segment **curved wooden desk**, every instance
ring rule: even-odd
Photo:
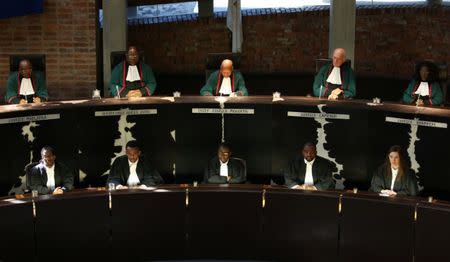
[[[420,198],[388,198],[365,192],[354,193],[343,191],[318,192],[294,190],[260,185],[201,185],[197,187],[185,185],[169,185],[147,190],[123,190],[110,192],[95,188],[75,191],[59,196],[43,196],[33,199],[26,197],[22,199],[2,198],[0,203],[0,258],[4,261],[22,261],[26,259],[77,261],[143,261],[181,259],[221,259],[279,261],[392,261],[427,261],[432,260],[447,261],[450,257],[445,247],[450,240],[450,203],[441,201],[427,202]]]

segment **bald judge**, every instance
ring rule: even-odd
[[[233,69],[233,63],[230,59],[226,59],[222,61],[220,69],[212,73],[206,83],[200,91],[201,96],[213,96],[211,95],[220,96],[248,96],[248,92],[245,86],[244,78],[241,73]]]
[[[150,66],[139,60],[139,52],[135,46],[130,46],[126,54],[126,60],[115,66],[111,74],[111,95],[115,97],[136,97],[149,96],[153,95],[156,89],[156,81],[154,75]]]
[[[41,72],[33,71],[31,62],[27,59],[25,59],[20,61],[18,71],[12,72],[8,79],[7,83],[7,87],[5,99],[7,103],[13,104],[38,103],[42,102],[47,101],[48,97],[47,87],[46,86],[44,77]]]
[[[327,64],[323,66],[320,69],[314,80],[313,88],[314,96],[322,98],[326,98],[333,100],[347,98],[351,98],[356,95],[355,80],[354,72],[348,63],[344,63],[346,59],[346,51],[342,48],[336,48],[333,53],[332,63]]]

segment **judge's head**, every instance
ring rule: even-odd
[[[134,46],[130,46],[126,54],[127,63],[130,65],[134,65],[138,64],[139,60],[139,53],[136,47]]]
[[[397,145],[396,145],[389,147],[388,153],[386,158],[386,162],[390,165],[391,168],[397,169],[402,168],[404,164],[404,160],[401,147]]]
[[[32,66],[31,62],[27,59],[24,59],[20,61],[19,66],[19,74],[24,78],[30,78],[32,73]]]
[[[317,154],[316,147],[316,145],[310,142],[306,142],[308,143],[305,143],[302,149],[302,154],[305,160],[309,162],[315,159]]]
[[[129,141],[126,145],[126,154],[128,159],[131,163],[135,163],[139,158],[141,154],[141,150],[137,142],[138,141],[133,140],[131,141]]]
[[[221,143],[218,148],[218,157],[219,159],[222,163],[226,163],[229,159],[231,155],[231,150],[229,145],[225,143]]]
[[[48,167],[52,167],[54,164],[56,159],[56,155],[55,151],[52,147],[48,146],[46,146],[41,149],[41,162],[42,162]]]
[[[336,48],[333,53],[333,57],[332,58],[333,62],[333,66],[335,67],[339,67],[345,62],[346,58],[346,54],[345,49],[341,48]]]
[[[422,66],[420,69],[419,74],[420,72],[420,77],[422,81],[427,81],[429,76],[429,68],[426,66]]]
[[[227,59],[226,59],[222,61],[220,69],[220,72],[223,77],[230,77],[233,71],[233,62],[231,60]]]
[[[435,64],[431,62],[427,61],[422,62],[416,65],[414,78],[418,81],[434,81],[436,78],[437,72],[437,68]]]

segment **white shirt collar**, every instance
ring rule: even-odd
[[[22,78],[20,86],[20,89],[19,94],[22,95],[28,96],[29,95],[34,95],[35,93],[33,87],[32,82],[30,78]]]
[[[126,79],[126,81],[132,82],[137,81],[141,81],[138,69],[136,65],[129,65],[128,68]]]
[[[140,161],[139,160],[138,158],[134,163],[129,160],[128,161],[130,167],[133,165],[138,165],[136,164]]]
[[[49,170],[53,171],[55,167],[55,164],[52,165],[54,166],[49,167],[46,165],[44,164],[46,163],[42,163],[42,164],[46,170],[46,171]]]
[[[312,165],[314,163],[315,159],[316,158],[312,159],[314,160],[308,161],[305,159],[304,158],[304,163],[307,164],[311,164]]]
[[[333,84],[340,85],[342,84],[341,77],[340,67],[333,67],[332,71],[331,72],[326,81],[327,82]]]

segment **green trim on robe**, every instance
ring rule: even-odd
[[[217,86],[218,76],[220,72],[221,71],[217,70],[212,73],[211,74],[206,83],[201,89],[200,91],[200,95],[204,96],[211,95],[216,95],[216,90]],[[234,92],[238,93],[238,92],[243,96],[248,96],[248,91],[245,86],[245,82],[243,77],[241,73],[238,71],[234,70],[233,73],[234,74],[235,90]]]
[[[329,88],[325,97],[323,96],[323,92],[325,92],[326,82],[328,75],[327,75],[331,64],[330,63],[321,67],[319,71],[315,77],[313,87],[313,93],[315,97],[321,96],[327,99],[333,90]],[[355,97],[356,93],[355,75],[352,69],[349,65],[344,64],[341,68],[341,73],[343,73],[343,80],[344,84],[343,89],[345,98],[351,98]],[[322,84],[322,90],[319,89]],[[322,91],[322,94],[319,92]]]
[[[18,104],[21,98],[18,93],[18,72],[16,71],[11,73],[7,81],[7,85],[5,99],[6,103],[14,104]],[[43,74],[39,71],[32,71],[32,79],[36,79],[33,81],[31,81],[36,83],[37,87],[33,86],[35,92],[34,96],[40,97],[43,102],[48,100],[48,93]]]
[[[442,105],[443,101],[443,95],[442,91],[438,82],[435,81],[431,83],[432,87],[432,91],[431,98],[433,104],[431,105],[436,106]],[[413,89],[416,83],[417,83],[416,80],[411,80],[406,90],[404,91],[403,96],[403,102],[406,103],[411,104],[414,102],[414,98],[411,95],[413,91]]]
[[[150,66],[142,62],[142,79],[146,86],[139,89],[142,95],[143,96],[148,96],[147,87],[150,91],[150,95],[153,95],[155,92],[157,84],[152,70]],[[123,62],[116,65],[111,73],[111,78],[110,93],[114,98],[117,94],[116,84],[119,90],[122,88],[123,82]],[[125,97],[131,89],[127,85],[127,88],[121,92],[121,97]],[[128,68],[124,69],[128,71]]]

